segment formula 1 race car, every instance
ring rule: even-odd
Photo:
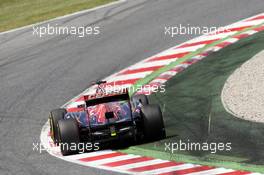
[[[135,95],[130,98],[128,90],[117,92],[106,93],[102,88],[102,84],[107,83],[104,81],[100,81],[96,83],[97,87],[96,93],[92,95],[85,95],[84,97],[85,104],[80,106],[78,112],[69,112],[65,109],[61,108],[50,111],[49,121],[50,125],[51,137],[56,145],[60,146],[62,155],[67,155],[76,154],[80,151],[71,145],[77,145],[81,143],[90,143],[93,145],[114,141],[123,141],[127,140],[136,142],[143,141],[143,142],[157,140],[167,137],[166,136],[162,113],[158,105],[149,104],[148,97],[142,94]],[[64,146],[68,144],[72,146]]]

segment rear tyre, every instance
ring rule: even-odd
[[[79,152],[78,147],[80,142],[79,129],[77,121],[74,119],[69,119],[65,120],[61,120],[58,122],[59,140],[61,152],[63,156],[74,154],[76,154]]]
[[[162,139],[166,137],[166,134],[163,119],[162,113],[159,106],[157,105],[147,105],[142,107],[143,126],[143,128],[144,136],[145,140],[149,141]]]
[[[63,119],[65,115],[68,112],[64,109],[55,109],[50,112],[50,115],[49,119],[50,127],[51,137],[55,144],[58,145],[59,142],[58,135],[57,125],[59,120]]]
[[[147,96],[143,94],[136,94],[138,95],[134,95],[132,98],[133,103],[136,104],[139,102],[144,106],[144,105],[148,105],[149,103]]]

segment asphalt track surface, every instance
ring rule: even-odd
[[[166,49],[195,37],[194,35],[183,35],[172,38],[164,35],[164,27],[181,25],[202,26],[223,26],[254,15],[263,12],[264,6],[263,0],[146,0],[130,0],[124,3],[84,14],[66,18],[53,22],[53,24],[62,24],[68,26],[76,25],[83,26],[95,25],[101,27],[101,35],[84,38],[80,38],[72,36],[52,36],[41,38],[32,35],[32,28],[25,29],[0,36],[0,139],[0,175],[24,175],[77,174],[81,175],[104,174],[112,174],[108,172],[76,165],[53,157],[46,152],[40,153],[33,150],[33,143],[40,142],[39,137],[41,129],[46,121],[50,109],[59,107],[86,88],[92,81],[103,78],[121,69]]]

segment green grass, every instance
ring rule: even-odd
[[[108,3],[112,2],[117,0],[0,0],[0,32],[27,25],[46,20],[61,16],[82,10],[91,8]]]
[[[135,146],[123,151],[128,153],[132,153],[172,160],[196,163],[208,165],[221,166],[235,169],[255,171],[264,173],[264,124],[255,123],[239,119],[226,112],[221,101],[221,92],[224,84],[229,76],[240,66],[259,52],[264,49],[264,31],[255,35],[245,39],[218,52],[213,54],[174,77],[166,85],[166,93],[158,93],[151,95],[150,100],[155,103],[159,103],[164,110],[164,117],[168,138],[162,141]],[[179,143],[179,139],[188,142],[210,142],[222,143],[232,142],[232,151],[219,151],[215,154],[205,151],[178,151],[173,154],[164,151],[165,148],[164,143],[174,142]],[[208,133],[209,121],[211,117],[210,131]]]

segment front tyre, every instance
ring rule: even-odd
[[[65,120],[61,120],[58,122],[59,140],[60,147],[62,155],[64,156],[73,154],[77,154],[79,151],[78,149],[80,141],[79,130],[78,124],[76,120],[74,119],[69,119]]]

